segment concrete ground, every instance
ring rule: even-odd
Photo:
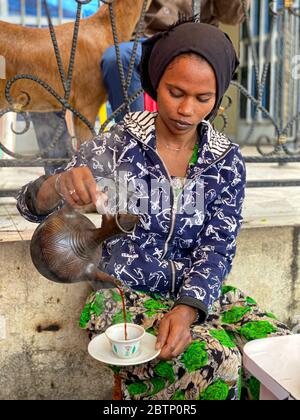
[[[87,284],[59,285],[50,282],[38,274],[30,260],[29,245],[32,234],[37,225],[26,221],[17,212],[14,198],[0,198],[0,399],[111,399],[114,378],[108,368],[90,357],[87,352],[88,338],[85,331],[78,329],[78,318],[90,289]],[[237,255],[228,282],[240,288],[257,300],[260,306],[275,313],[282,320],[300,332],[300,193],[300,188],[277,188],[247,189],[244,210],[244,224],[238,240]],[[292,179],[299,178],[300,164],[289,164],[280,168],[277,164],[247,164],[248,180],[281,179]],[[44,173],[38,168],[0,168],[0,188],[17,188]],[[98,214],[88,215],[98,227],[101,221]]]

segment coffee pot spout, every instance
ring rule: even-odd
[[[123,287],[123,283],[119,280],[105,272],[100,270],[101,269],[97,268],[91,277],[91,283],[93,287],[94,290],[106,289],[117,288],[122,289]]]

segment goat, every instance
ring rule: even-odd
[[[94,127],[100,105],[105,102],[107,96],[100,70],[99,64],[104,51],[114,44],[108,6],[104,4],[94,15],[81,20],[76,53],[69,104],[87,118]],[[64,93],[48,28],[31,28],[0,21],[0,56],[4,56],[6,63],[6,79],[10,79],[19,74],[27,74],[34,75],[48,84],[63,98]],[[16,82],[11,89],[11,94],[15,103],[22,106],[24,111],[37,112],[47,112],[58,111],[62,109],[61,104],[51,95],[37,83],[24,79]],[[143,0],[114,0],[114,12],[118,34],[119,42],[129,41],[140,16],[143,5]],[[67,74],[74,27],[74,23],[68,23],[54,27],[65,73]],[[75,116],[74,123],[76,136],[80,143],[90,139],[92,134],[87,126]],[[4,93],[6,81],[0,79],[0,111],[8,106]],[[28,104],[28,96],[23,92],[28,92],[30,96],[30,101]],[[148,0],[148,9],[152,0]]]

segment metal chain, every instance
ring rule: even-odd
[[[298,116],[295,117],[284,127],[283,119],[281,114],[278,115],[279,124],[275,122],[275,117],[271,117],[270,113],[262,106],[263,95],[271,62],[272,46],[272,41],[274,34],[275,24],[278,17],[282,18],[284,11],[274,11],[272,7],[274,2],[270,2],[270,8],[271,16],[269,41],[266,53],[266,60],[263,66],[261,80],[259,76],[259,70],[258,59],[250,24],[250,16],[247,7],[247,1],[243,0],[242,3],[246,19],[246,23],[245,23],[250,46],[252,51],[253,63],[258,95],[256,100],[250,95],[245,88],[238,84],[233,82],[240,90],[242,94],[246,96],[247,99],[250,99],[255,106],[255,112],[253,117],[251,126],[247,134],[243,144],[247,144],[254,131],[259,113],[261,111],[271,120],[277,133],[277,142],[274,146],[274,150],[270,153],[266,154],[261,149],[262,142],[266,139],[268,144],[272,143],[271,139],[266,136],[262,136],[258,139],[257,148],[260,154],[269,156],[277,153],[280,151],[291,154],[287,149],[285,145],[285,137],[289,126],[290,128],[295,121],[298,121]],[[282,78],[276,72],[278,91],[279,99],[278,103],[280,103],[280,97],[283,93],[282,84]],[[290,38],[284,43],[279,41],[280,46],[286,45],[287,50],[290,46]],[[285,79],[285,89],[288,88],[287,83],[288,83]],[[283,30],[279,33],[286,33]],[[284,101],[288,100],[287,95]]]
[[[263,69],[261,80],[260,81],[258,60],[255,47],[251,29],[250,24],[250,15],[248,9],[247,1],[243,1],[243,10],[245,15],[246,21],[247,34],[249,41],[249,43],[253,53],[254,69],[255,73],[258,96],[259,103],[262,103],[263,94],[271,61],[272,43],[273,34],[275,26],[275,20],[277,16],[272,15],[271,19],[269,41],[268,48],[266,56],[267,57],[266,62]],[[255,129],[257,121],[259,114],[259,108],[256,107],[252,122],[249,130],[243,142],[244,145],[248,144],[249,141]]]
[[[147,0],[144,0],[141,14],[137,26],[137,31],[135,35],[134,43],[129,65],[128,70],[127,78],[125,80],[125,74],[124,69],[121,58],[120,48],[114,14],[113,13],[113,6],[114,0],[109,1],[104,1],[104,3],[109,5],[110,16],[113,36],[116,54],[118,70],[123,94],[124,100],[123,104],[111,114],[109,118],[104,122],[100,128],[99,133],[103,132],[109,123],[122,112],[126,109],[128,113],[130,110],[130,106],[143,93],[143,89],[140,89],[136,92],[129,99],[128,94],[128,89],[130,85],[133,73],[137,50],[140,30],[145,20],[145,16],[147,11]]]
[[[113,2],[109,4],[109,10],[111,22],[113,37],[115,48],[117,60],[117,64],[119,73],[123,96],[126,107],[127,112],[131,111],[130,110],[128,103],[128,93],[126,89],[126,84],[123,65],[121,59],[120,46],[119,44],[117,31],[115,18],[113,10],[113,6],[114,0]]]
[[[12,107],[9,111],[15,112],[14,103],[10,93],[12,84],[21,79],[29,79],[39,84],[59,102],[63,108],[61,119],[53,137],[52,143],[40,153],[29,156],[23,156],[26,159],[38,158],[45,155],[49,152],[54,149],[65,129],[65,119],[64,119],[67,108],[68,109],[85,124],[87,125],[93,135],[96,134],[93,126],[84,116],[67,103],[70,96],[72,78],[77,46],[80,21],[82,4],[87,4],[92,0],[81,1],[83,0],[77,0],[77,10],[75,22],[69,63],[68,68],[68,79],[66,80],[65,74],[60,53],[54,28],[46,0],[43,0],[47,17],[50,34],[56,58],[58,69],[64,90],[65,94],[63,99],[47,83],[36,77],[31,75],[18,75],[7,82],[5,90],[5,95],[8,102]],[[24,134],[29,128],[31,124],[26,124],[25,130],[16,134]],[[70,155],[74,152],[71,141],[69,146],[70,148],[69,153]],[[27,96],[30,100],[30,96],[26,93]]]
[[[82,4],[91,1],[81,2],[80,0],[76,0],[77,2],[77,10],[73,33],[72,44],[70,55],[67,80],[66,79],[64,87],[65,93],[64,100],[65,102],[69,100],[71,91],[71,86],[76,53],[77,47],[79,30]],[[61,137],[65,130],[66,125],[65,123],[66,107],[64,107],[61,115],[59,124],[56,130],[54,135],[53,140],[49,146],[42,152],[42,157],[46,156],[49,151],[54,149],[54,148]],[[71,157],[74,151],[72,141],[69,141],[67,153]],[[95,131],[93,129],[92,133]]]
[[[80,113],[69,104],[65,99],[60,97],[56,91],[53,88],[43,81],[35,76],[29,75],[18,75],[13,78],[7,82],[5,90],[5,95],[7,100],[10,104],[13,107],[8,110],[14,111],[13,105],[13,101],[10,95],[10,91],[13,84],[17,81],[21,79],[26,79],[31,80],[37,83],[41,86],[50,94],[62,105],[64,110],[63,115],[67,109],[69,110],[85,124],[86,124],[94,135],[96,134],[94,128],[88,120]],[[61,128],[62,120],[57,130],[57,134],[49,147],[43,151],[43,155],[44,154],[52,149],[56,144],[59,138],[62,133],[60,133]],[[41,156],[39,153],[23,158],[31,158],[35,157],[37,158]]]
[[[283,96],[284,92],[283,91],[282,81],[284,76],[283,64],[284,64],[284,23],[283,13],[281,13],[280,16],[280,23],[281,25],[279,33],[278,46],[278,53],[277,58],[278,62],[277,81],[276,85],[279,87],[278,91],[278,98],[277,102],[279,105],[279,111],[278,118],[280,130],[284,129],[283,128],[284,123],[283,118],[283,108],[282,110]],[[280,74],[279,70],[281,66],[282,71]],[[282,67],[281,64],[281,60],[282,62]]]
[[[249,41],[251,48],[253,62],[257,86],[259,86],[260,81],[259,80],[259,63],[256,50],[253,39],[252,34],[250,23],[250,15],[248,9],[248,1],[246,0],[242,0],[242,6],[245,18],[245,22],[247,30],[247,33],[249,37]]]
[[[17,109],[10,95],[12,85],[20,79],[28,79],[38,83],[60,103],[63,107],[62,118],[53,141],[43,154],[53,149],[62,133],[65,113],[67,109],[88,126],[92,133],[95,134],[94,128],[90,122],[70,105],[68,101],[70,94],[79,31],[81,11],[81,6],[90,2],[92,0],[77,0],[77,10],[68,69],[67,80],[65,74],[61,57],[54,29],[46,0],[43,1],[48,19],[49,29],[59,72],[64,89],[65,94],[64,99],[60,97],[57,92],[46,83],[34,76],[28,75],[18,75],[7,82],[5,93],[6,98],[11,107],[0,112],[0,119],[6,112],[16,112],[23,117],[26,124],[26,128],[17,134],[25,133],[28,129],[28,114],[21,109]],[[288,131],[294,123],[300,120],[300,113],[294,117],[283,127],[283,121],[276,122],[275,117],[271,116],[269,111],[261,104],[271,62],[272,42],[276,19],[283,16],[283,10],[277,11],[271,10],[270,42],[268,46],[266,58],[260,79],[260,75],[259,62],[250,25],[250,16],[248,10],[247,0],[242,0],[242,4],[246,20],[246,26],[249,38],[249,44],[251,48],[258,95],[255,99],[244,87],[237,82],[232,82],[232,85],[237,87],[244,96],[254,104],[256,108],[254,120],[251,129],[251,136],[260,110],[272,123],[278,138],[278,142],[271,154],[262,153],[261,146],[263,139],[259,140],[258,148],[261,154],[271,157],[282,150],[289,155],[293,154],[282,144],[282,136],[287,135]],[[136,35],[134,40],[134,44],[128,70],[127,78],[125,78],[124,69],[122,64],[117,32],[115,17],[113,11],[113,6],[114,0],[102,0],[102,2],[108,5],[112,27],[118,67],[124,99],[124,103],[107,119],[100,129],[99,133],[103,132],[109,122],[125,109],[128,111],[131,104],[144,92],[141,88],[129,98],[127,93],[131,82],[138,45],[138,40],[142,24],[144,20],[146,12],[146,0],[144,1]],[[24,158],[27,162],[29,159],[40,158],[40,154],[24,157],[9,151],[0,142],[0,147],[4,152],[17,159]],[[201,12],[201,0],[193,0],[193,7]],[[293,8],[289,8],[289,14],[296,16],[300,16]],[[226,126],[227,119],[223,113],[221,116]],[[271,142],[269,138],[263,137],[267,142]],[[29,101],[31,97],[25,92]],[[281,80],[278,80],[280,88]]]
[[[140,35],[144,26],[145,18],[147,10],[147,5],[148,1],[144,0],[141,15],[137,25],[137,30],[135,35],[133,48],[129,65],[127,78],[126,81],[126,86],[125,88],[128,92],[128,89],[131,83],[134,67],[137,51],[139,40]]]
[[[17,159],[21,159],[25,157],[24,156],[20,154],[15,153],[6,148],[2,142],[0,140],[0,150],[1,148],[6,155],[7,153],[7,155]],[[7,113],[12,112],[12,110],[11,108],[7,108],[1,111],[0,112],[0,119]],[[20,116],[24,118],[25,120],[26,124],[26,128],[27,128],[28,122],[24,117],[24,113],[20,113]],[[24,129],[22,133],[19,133],[22,134],[25,132],[28,130],[24,131]],[[30,125],[30,122],[29,123]],[[31,157],[32,159],[32,156]]]
[[[282,101],[283,105],[282,115],[281,116],[282,122],[282,126],[281,141],[283,150],[287,155],[291,156],[300,154],[298,149],[292,152],[288,146],[287,147],[287,142],[290,136],[289,133],[290,129],[292,132],[293,125],[299,121],[300,115],[299,113],[290,120],[289,119],[290,97],[289,92],[290,94],[291,71],[290,66],[291,59],[293,54],[292,49],[292,36],[291,32],[292,26],[292,19],[291,8],[284,8],[281,14],[283,21],[282,33],[284,34],[283,61],[283,75],[282,86],[283,84],[282,95],[284,96]]]
[[[76,52],[77,48],[78,37],[81,14],[81,10],[82,4],[86,4],[90,2],[90,0],[84,1],[77,0],[77,10],[73,34],[72,43],[69,62],[68,71],[68,76],[66,81],[65,75],[62,64],[60,68],[59,64],[61,61],[59,50],[56,56],[61,79],[64,89],[65,94],[64,97],[65,104],[69,100],[71,89],[71,85]],[[61,119],[53,137],[51,144],[47,148],[42,151],[42,156],[44,156],[49,152],[54,149],[65,129],[65,120],[66,108],[64,105],[63,110],[61,115]],[[52,26],[51,17],[49,11],[47,15],[51,37],[53,43],[54,49],[56,44],[58,49],[57,41],[53,25]],[[72,141],[70,141],[68,145],[68,154],[71,156],[74,151],[73,148]],[[45,5],[47,5],[47,1],[43,0]]]
[[[84,2],[79,0],[76,0],[78,4],[77,9],[76,18],[74,26],[74,30],[73,35],[72,44],[69,62],[68,73],[67,86],[65,99],[67,99],[68,100],[70,96],[71,86],[72,79],[76,53],[77,49],[78,37],[80,24],[82,3],[83,4],[87,4],[92,0],[88,0]]]
[[[124,111],[124,110],[127,105],[127,104],[123,103],[122,105],[113,112],[101,126],[98,135],[99,135],[104,132],[104,131],[107,126],[120,112]],[[142,88],[141,88],[136,92],[128,99],[128,105],[130,105],[144,92]]]
[[[283,103],[284,107],[283,112],[283,121],[285,125],[288,123],[289,102],[290,98],[289,91],[291,75],[290,65],[291,51],[291,15],[287,10],[285,14],[284,25],[284,42],[285,46],[284,59],[284,78],[283,83],[284,81],[284,99]]]
[[[22,74],[24,75],[18,75],[8,81],[5,90],[5,95],[7,100],[11,105],[12,99],[10,95],[10,91],[13,85],[17,80],[24,79],[32,80],[40,85],[58,101],[64,107],[69,110],[85,124],[89,127],[93,134],[95,134],[94,128],[89,121],[74,108],[63,98],[61,98],[57,92],[50,86],[45,82],[35,76]],[[12,108],[9,110],[14,111],[14,109]]]
[[[45,10],[48,22],[48,25],[52,42],[54,49],[56,59],[62,83],[65,91],[66,91],[66,81],[65,74],[63,66],[59,48],[54,28],[49,10],[47,2],[47,0],[43,0],[43,3]]]
[[[237,87],[244,96],[248,99],[262,112],[268,117],[273,124],[276,130],[278,135],[280,135],[280,129],[277,124],[274,118],[266,108],[252,95],[247,91],[247,89],[238,82],[232,80],[231,85]]]

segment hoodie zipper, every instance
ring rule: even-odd
[[[174,231],[176,214],[176,210],[173,206],[174,213],[173,211],[174,217],[172,220],[172,224],[171,225],[169,234],[164,247],[164,251],[165,251],[162,257],[163,258],[164,258],[168,251],[169,243],[171,241]],[[214,165],[224,158],[230,151],[232,147],[229,148],[229,149],[225,151],[223,155],[221,156],[207,167],[201,174],[202,175],[203,174]],[[192,182],[194,181],[192,180],[191,180],[183,187],[185,188]],[[178,201],[183,193],[182,191],[179,197],[178,196]]]
[[[171,192],[171,222],[170,231],[164,246],[164,252],[161,258],[162,259],[164,258],[167,253],[168,249],[168,243],[172,235],[172,233],[174,229],[175,223],[175,219],[176,215],[174,206],[175,200],[175,195],[174,190],[172,186],[171,177],[164,163],[158,154],[155,149],[148,145],[146,145],[132,133],[130,131],[130,135],[136,140],[144,146],[148,147],[151,151],[152,150],[160,162],[165,171],[167,177],[169,181]]]
[[[173,294],[175,293],[176,283],[176,269],[175,264],[173,260],[169,260],[171,268],[171,293]]]
[[[158,154],[155,149],[148,145],[146,145],[131,132],[129,132],[132,137],[140,143],[145,146],[152,150],[158,159],[161,163],[167,175],[168,180],[169,179],[172,197],[171,212],[171,221],[169,234],[164,245],[164,252],[161,259],[164,259],[168,251],[170,241],[173,235],[174,231],[175,224],[176,218],[176,210],[174,205],[175,199],[175,194],[173,189],[170,175],[164,163]],[[224,158],[228,154],[232,148],[231,145],[221,156],[210,164],[201,174],[203,174],[214,165]],[[172,284],[174,283],[173,278],[173,271],[176,272],[175,267],[173,261],[171,261],[172,265],[171,264],[172,270]],[[190,179],[190,181],[184,188],[192,182],[194,181]],[[173,290],[173,284],[172,287]]]

